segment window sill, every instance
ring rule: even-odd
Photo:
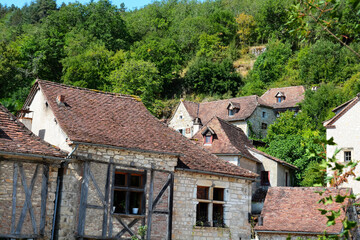
[[[211,230],[209,231],[214,230],[214,231],[217,230],[221,230],[228,229],[230,228],[226,226],[224,227],[219,227],[203,226],[193,226],[193,229],[202,230],[208,230],[206,231]]]
[[[115,217],[119,216],[117,217],[128,218],[145,218],[145,215],[134,214],[130,214],[116,213],[112,213],[112,215],[116,216]]]

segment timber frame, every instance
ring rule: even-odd
[[[155,214],[160,214],[167,215],[167,238],[165,239],[171,240],[172,236],[173,199],[174,183],[174,172],[164,170],[156,169],[152,166],[151,168],[139,167],[135,167],[127,165],[115,163],[112,157],[110,158],[109,162],[94,160],[89,153],[87,158],[79,157],[75,157],[79,160],[84,161],[83,176],[81,185],[81,189],[79,213],[77,232],[78,232],[77,239],[131,239],[123,237],[126,232],[131,236],[135,236],[141,239],[151,240],[152,219]],[[148,187],[145,179],[144,194],[148,194],[148,199],[142,203],[143,211],[140,215],[130,215],[114,213],[113,207],[114,191],[115,171],[122,170],[121,168],[131,168],[135,171],[142,170],[145,176],[150,175],[150,183]],[[103,219],[101,229],[101,236],[86,235],[85,231],[86,213],[86,209],[95,209],[102,210]],[[105,189],[105,194],[103,194],[92,172],[91,167],[92,163],[106,164],[107,166],[106,178]],[[157,195],[154,194],[154,183],[155,175],[160,172],[167,174],[167,179]],[[92,183],[96,190],[97,196],[101,201],[101,205],[96,205],[88,204],[89,183]],[[158,205],[166,190],[169,192],[167,202],[168,210],[157,210],[156,208]],[[146,226],[146,236],[140,236],[131,228],[134,226],[141,221],[141,226]],[[114,220],[121,224],[123,228],[120,232],[114,232],[113,222]],[[128,224],[123,219],[130,220]]]
[[[11,210],[11,234],[6,234],[0,233],[0,238],[30,238],[35,239],[44,237],[45,232],[46,216],[46,209],[48,193],[49,175],[49,167],[51,164],[42,161],[30,161],[26,160],[10,159],[0,158],[1,161],[13,162],[13,175],[12,204],[10,208]],[[36,180],[41,176],[41,201],[40,220],[38,223],[34,213],[33,204],[31,199]],[[25,194],[25,200],[21,210],[20,216],[17,221],[16,215],[17,201],[17,190],[22,187]],[[30,163],[35,166],[35,170],[31,177],[30,184],[26,178],[26,172],[25,174],[23,163]],[[22,231],[27,213],[29,213],[32,229],[32,233],[22,234]]]

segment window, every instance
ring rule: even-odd
[[[262,113],[262,118],[267,118],[267,114],[264,110]]]
[[[196,226],[213,227],[225,227],[224,220],[224,188],[197,186],[197,198],[198,202],[196,216]]]
[[[344,151],[344,161],[346,162],[347,161],[351,161],[351,151]]]
[[[277,118],[280,117],[280,112],[276,112],[276,116]]]
[[[115,214],[136,215],[145,215],[145,199],[144,188],[146,181],[146,172],[128,172],[116,171],[114,178],[113,204],[113,211]]]
[[[204,138],[204,144],[212,144],[212,135],[205,135]]]
[[[260,178],[261,176],[261,186],[269,186],[270,184],[270,179],[269,181],[270,176],[270,172],[268,171],[261,171]]]
[[[267,129],[267,124],[266,123],[262,123],[261,125],[261,129]]]
[[[177,130],[180,134],[185,135],[185,133],[184,129],[179,129]]]
[[[183,115],[181,113],[179,116],[179,119],[183,119]]]
[[[234,109],[228,109],[228,114],[229,116],[233,116],[234,114]]]
[[[285,100],[285,97],[283,96],[279,96],[281,97],[276,97],[277,99],[277,103],[280,103]]]
[[[286,170],[285,175],[285,186],[289,186],[289,182],[288,175],[289,174]]]

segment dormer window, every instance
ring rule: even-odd
[[[285,99],[285,94],[282,92],[278,92],[275,97],[276,97],[276,102],[279,103],[283,102]]]
[[[213,141],[215,133],[211,128],[207,127],[202,133],[202,134],[204,138],[204,145],[211,145]]]
[[[230,102],[227,108],[228,112],[228,116],[234,116],[238,111],[239,113],[240,108],[240,104],[238,103],[236,103]]]

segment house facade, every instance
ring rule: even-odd
[[[46,81],[38,80],[33,87],[19,117],[33,132],[46,141],[64,150],[70,152],[72,156],[62,174],[62,180],[59,215],[59,225],[55,233],[59,239],[92,238],[103,239],[108,238],[127,239],[145,230],[146,239],[183,239],[188,236],[192,239],[217,239],[220,233],[225,238],[248,238],[250,234],[250,225],[248,221],[251,197],[251,185],[257,175],[248,170],[228,163],[205,151],[155,119],[137,98],[124,95],[114,94],[73,87]]]
[[[360,124],[358,118],[360,115],[360,105],[359,100],[360,96],[358,94],[356,97],[334,109],[335,116],[328,121],[324,122],[324,126],[326,129],[326,135],[327,139],[333,138],[336,145],[327,145],[327,158],[331,158],[339,149],[339,151],[335,157],[341,163],[345,163],[351,160],[356,161],[360,159],[360,148],[358,144],[357,144],[360,140],[360,136],[357,134],[360,128]],[[360,186],[353,176],[348,177],[348,182],[343,183],[342,186],[352,188],[355,194],[360,194]],[[356,176],[360,176],[360,168],[358,165],[354,171]]]
[[[251,171],[256,172],[259,176],[252,186],[252,213],[260,213],[262,207],[265,199],[267,188],[274,186],[293,186],[294,178],[297,167],[293,165],[267,154],[255,148],[241,129],[218,117],[214,117],[194,135],[192,139],[196,144],[204,148],[219,157],[235,165],[240,166]]]
[[[291,87],[273,88],[272,88],[265,92],[260,98],[268,105],[272,106],[273,109],[277,117],[281,112],[290,111],[297,112],[300,110],[298,104],[304,100],[305,88],[304,86],[289,86]]]
[[[341,221],[346,215],[350,221],[357,221],[357,213],[352,205],[352,200],[346,198],[344,203],[333,203],[325,205],[319,202],[320,199],[331,196],[335,198],[336,195],[346,196],[352,193],[351,189],[347,188],[300,187],[271,187],[268,191],[263,209],[257,224],[254,229],[258,240],[270,240],[275,239],[279,240],[296,239],[319,239],[319,235],[324,235],[325,230],[327,235],[339,235],[343,230],[343,226]],[[322,215],[319,209],[324,209],[329,210],[340,211],[340,216],[334,225],[327,226],[328,217]],[[322,196],[318,192],[323,192]],[[355,234],[356,230],[351,234]]]
[[[249,96],[229,99],[209,102],[197,103],[186,101],[181,101],[169,122],[168,126],[173,129],[177,130],[185,136],[191,138],[198,130],[215,116],[219,117],[229,122],[242,129],[247,136],[254,134],[260,137],[264,137],[266,134],[268,126],[275,121],[276,118],[273,109],[263,101],[256,95]]]
[[[215,116],[227,121],[242,129],[247,136],[253,135],[257,137],[262,138],[266,136],[268,126],[274,122],[281,112],[290,111],[298,112],[299,108],[298,103],[304,100],[305,86],[292,86],[292,87],[276,88],[271,88],[260,97],[255,95],[228,99],[215,101],[198,103],[187,101],[181,101],[174,112],[168,123],[169,127],[179,132],[188,138],[193,137],[203,125],[205,125]]]
[[[58,179],[58,170],[66,159],[67,154],[49,145],[33,134],[6,109],[0,103],[0,239],[49,239],[54,234],[53,227],[55,223],[54,217],[56,214],[56,204],[53,203],[58,197],[57,185]]]

